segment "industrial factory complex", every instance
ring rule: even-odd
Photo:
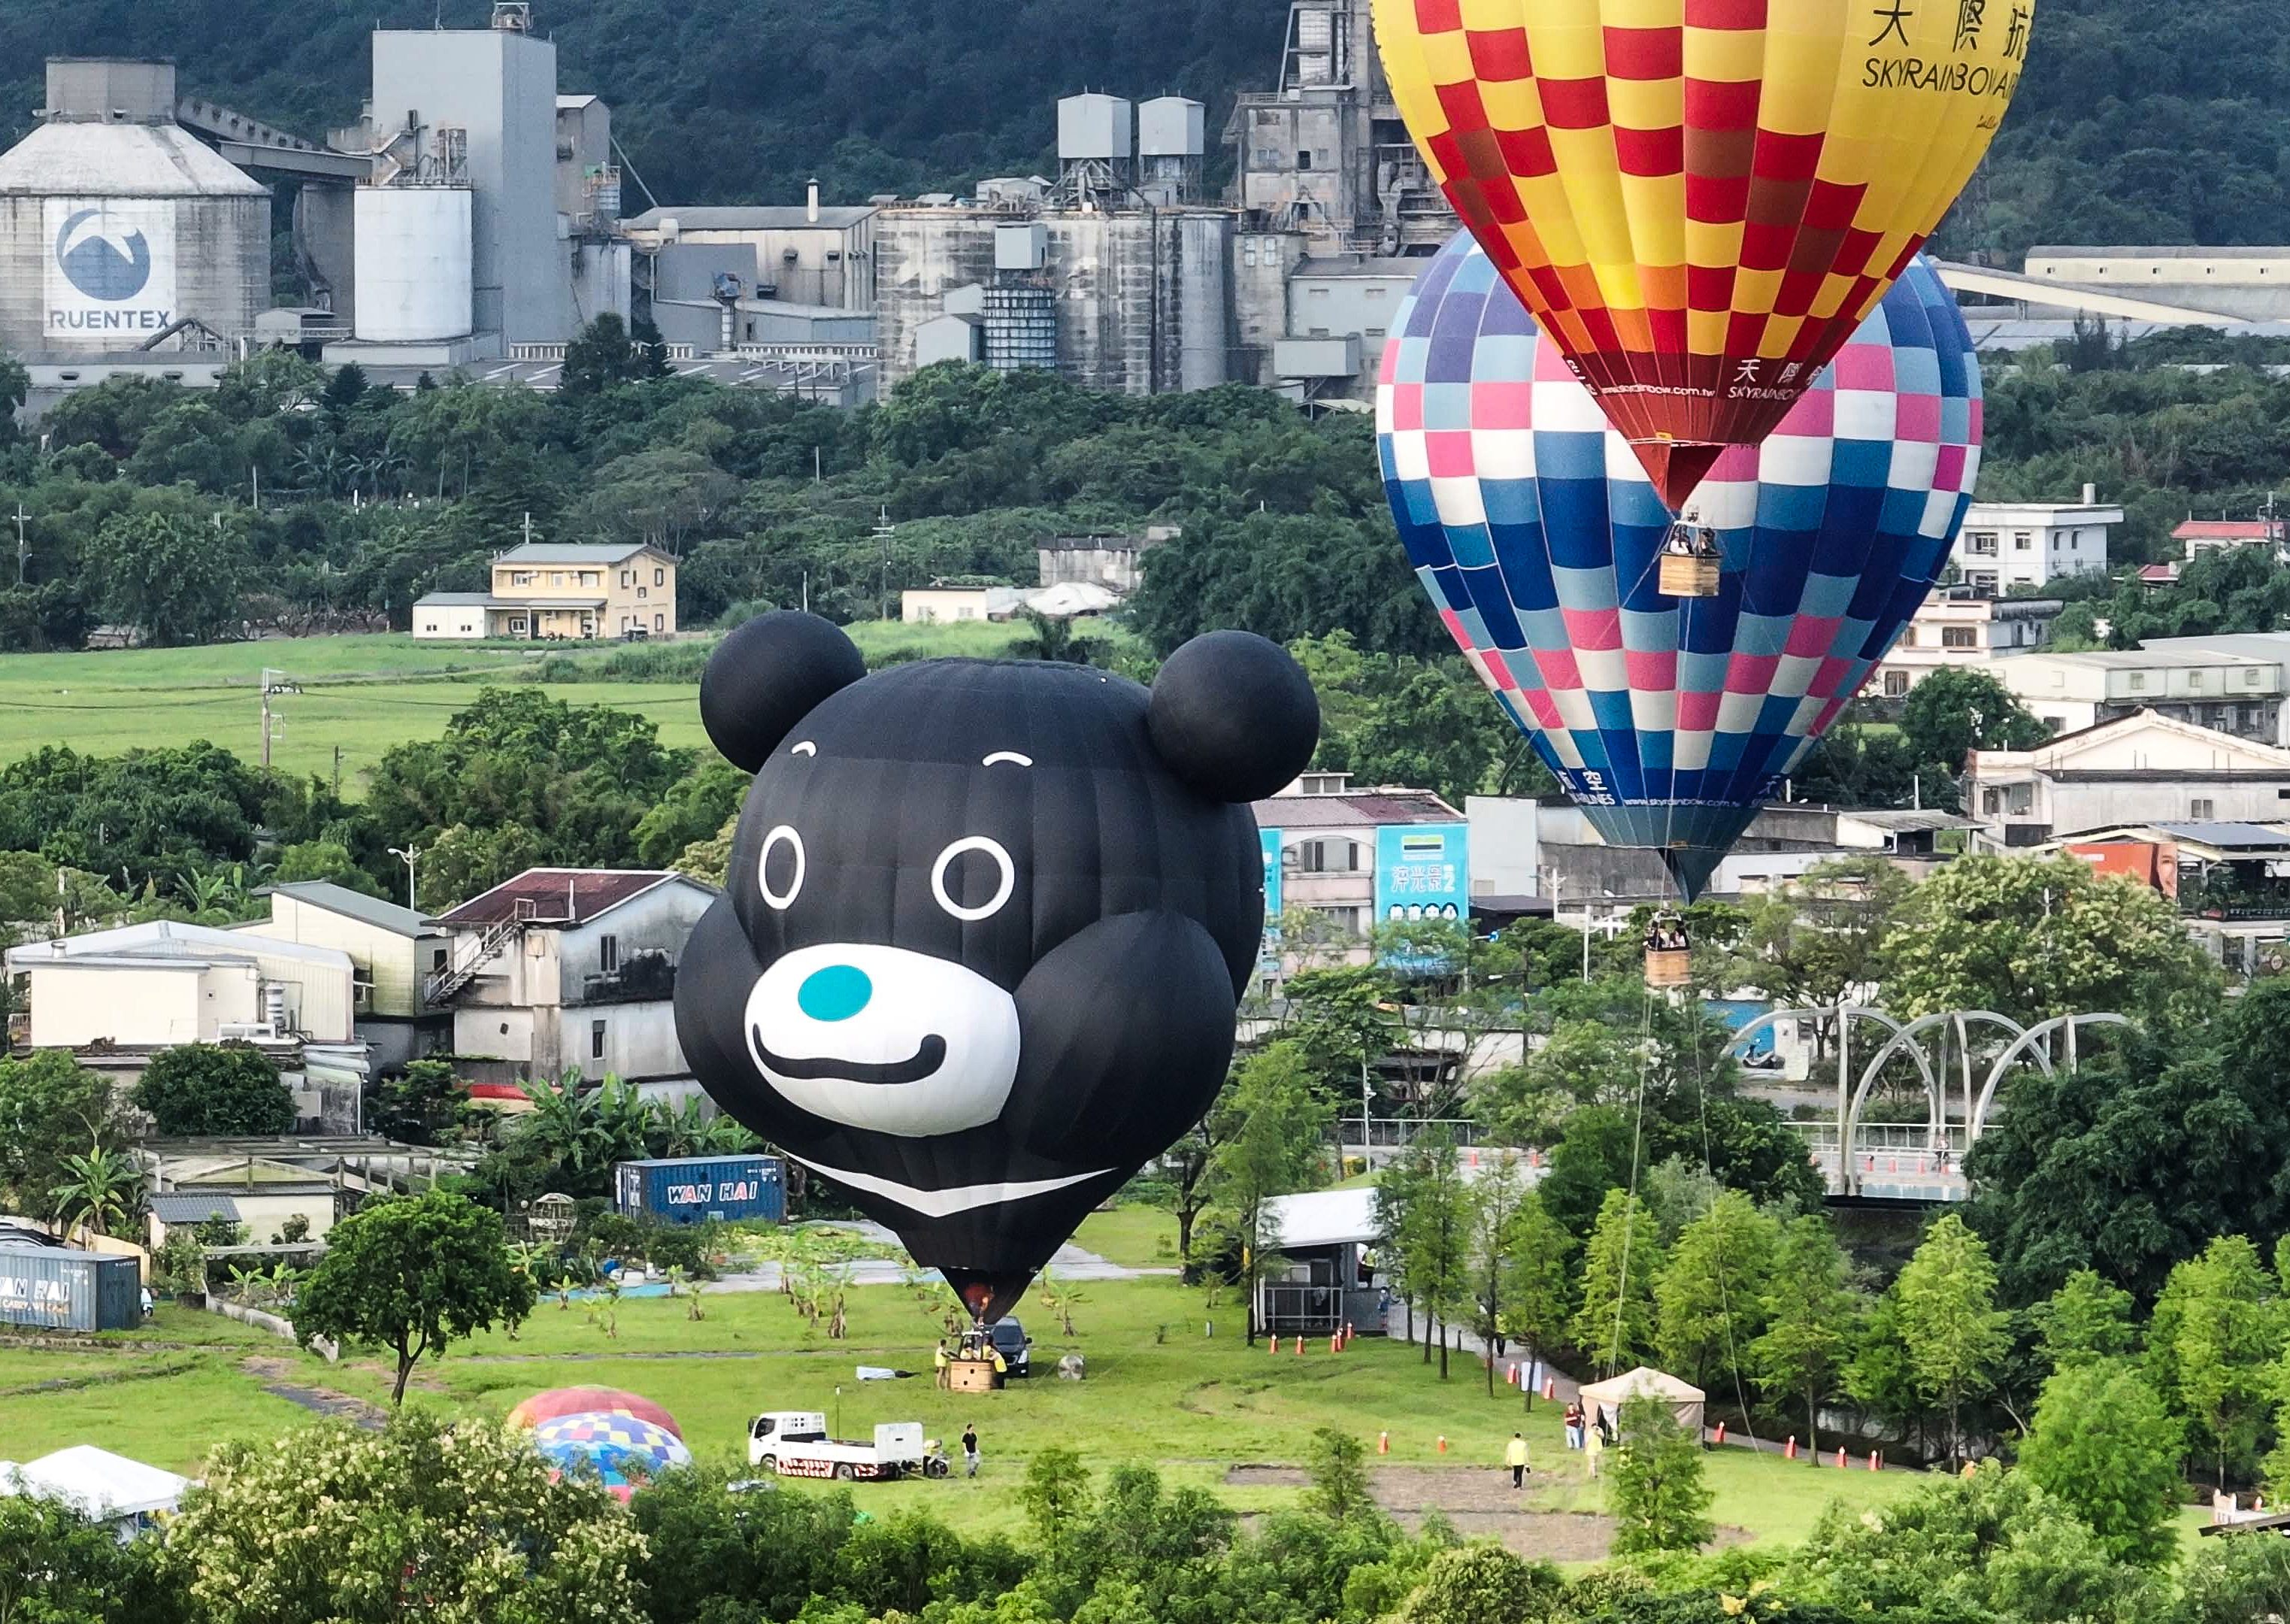
[[[205,384],[250,348],[285,344],[395,388],[452,375],[504,385],[553,388],[570,339],[602,314],[653,324],[678,371],[853,405],[938,360],[1050,370],[1087,386],[1140,395],[1246,382],[1334,406],[1367,401],[1392,312],[1454,223],[1392,106],[1372,38],[1369,0],[1293,0],[1285,47],[1269,88],[1237,96],[1212,166],[1209,109],[1194,99],[1079,93],[1055,105],[1056,174],[992,178],[965,194],[796,201],[763,207],[628,196],[610,109],[597,96],[561,92],[556,45],[534,28],[531,5],[502,0],[484,29],[379,30],[371,36],[371,98],[359,122],[312,140],[183,92],[172,63],[120,59],[52,60],[40,124],[0,159],[0,346],[30,368],[34,412],[65,392],[126,372]],[[2078,313],[2126,324],[2290,332],[2290,250],[2037,248],[2022,271],[1944,265],[1984,348],[2054,338]],[[286,207],[304,304],[272,300],[273,211]]]

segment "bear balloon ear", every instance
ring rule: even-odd
[[[1315,693],[1300,665],[1278,645],[1248,632],[1218,630],[1189,640],[1167,659],[1152,686],[1147,724],[1156,748],[1177,774],[1193,788],[1217,800],[1238,804],[1265,797],[1290,783],[1309,764],[1318,739],[1320,711]]]
[[[826,698],[865,676],[864,660],[843,630],[818,617],[795,611],[778,611],[749,620],[722,639],[705,668],[701,684],[700,708],[705,730],[724,756],[745,772],[756,772],[786,735]]]

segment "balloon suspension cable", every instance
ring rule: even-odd
[[[1725,1232],[1721,1227],[1718,1236],[1717,1277],[1726,1340],[1727,1359],[1744,1431],[1754,1452],[1761,1448],[1743,1383],[1730,1298]],[[1713,1184],[1717,1183],[1707,1111],[1709,1072],[1704,1058],[1703,1040],[1705,1034],[1702,1012],[1698,1004],[1692,1011],[1696,1099],[1706,1175]]]

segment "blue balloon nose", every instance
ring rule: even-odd
[[[852,965],[831,965],[813,972],[803,982],[797,992],[798,1007],[808,1018],[825,1022],[840,1021],[859,1014],[871,1000],[872,982],[864,972]]]

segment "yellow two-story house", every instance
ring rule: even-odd
[[[564,544],[528,542],[500,555],[492,562],[492,589],[485,593],[434,593],[416,601],[412,615],[414,637],[437,639],[584,639],[667,635],[677,630],[676,603],[677,559],[648,544]]]

